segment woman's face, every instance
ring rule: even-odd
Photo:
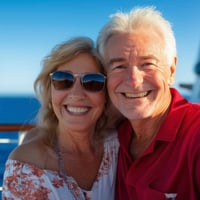
[[[101,115],[103,111],[106,99],[105,94],[105,89],[96,92],[92,92],[87,90],[83,88],[80,81],[80,77],[76,77],[74,83],[72,87],[68,89],[58,90],[51,83],[51,93],[52,105],[55,113],[58,119],[59,130],[68,131],[93,131],[95,127],[96,123],[98,119]],[[73,74],[98,73],[100,72],[99,67],[92,56],[86,53],[81,53],[70,61],[63,64],[56,69],[62,71],[69,71]]]

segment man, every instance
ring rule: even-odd
[[[161,13],[152,7],[144,7],[133,10],[128,13],[116,13],[100,32],[97,41],[97,48],[105,63],[105,67],[107,71],[107,78],[108,90],[111,100],[116,107],[127,119],[119,126],[118,130],[120,145],[116,189],[116,200],[159,200],[163,199],[184,200],[200,200],[200,105],[190,103],[180,95],[176,89],[170,88],[174,81],[177,59],[175,38],[170,23],[162,17]]]

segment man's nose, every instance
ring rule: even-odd
[[[128,72],[128,80],[127,78],[128,82],[129,82],[135,86],[136,86],[142,83],[143,81],[143,73],[139,68],[138,66],[134,65],[135,66],[130,66]]]

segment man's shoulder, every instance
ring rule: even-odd
[[[185,108],[185,111],[183,115],[183,119],[181,125],[182,129],[188,130],[186,131],[192,133],[193,131],[193,135],[195,133],[200,134],[200,104],[198,104],[188,103],[188,107]]]
[[[195,120],[200,121],[200,104],[194,103],[189,103],[186,112],[187,110],[186,115],[186,117],[190,117],[188,118]]]

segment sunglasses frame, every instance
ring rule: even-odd
[[[106,80],[106,76],[103,74],[99,72],[95,73],[96,72],[92,73],[73,73],[70,71],[65,71],[57,70],[55,71],[50,73],[49,75],[51,79],[51,82],[55,89],[58,90],[67,90],[73,87],[73,86],[76,81],[77,77],[81,78],[80,79],[80,83],[83,89],[90,92],[98,92],[104,89],[105,88]],[[62,73],[67,73],[67,74],[72,76],[73,78],[73,80],[68,80],[72,82],[72,85],[68,87],[64,88],[59,88],[55,86],[54,81],[62,81],[62,79],[58,80],[54,79],[53,76],[55,73],[59,73],[57,72]],[[103,85],[99,90],[98,87],[95,91],[95,89],[86,88],[88,87],[83,84],[87,82],[83,80],[85,76],[89,75],[100,75],[103,79],[103,81],[101,81],[95,80],[99,83],[103,83]],[[94,80],[90,80],[89,82],[92,81],[96,81]],[[64,82],[64,79],[63,80]]]

